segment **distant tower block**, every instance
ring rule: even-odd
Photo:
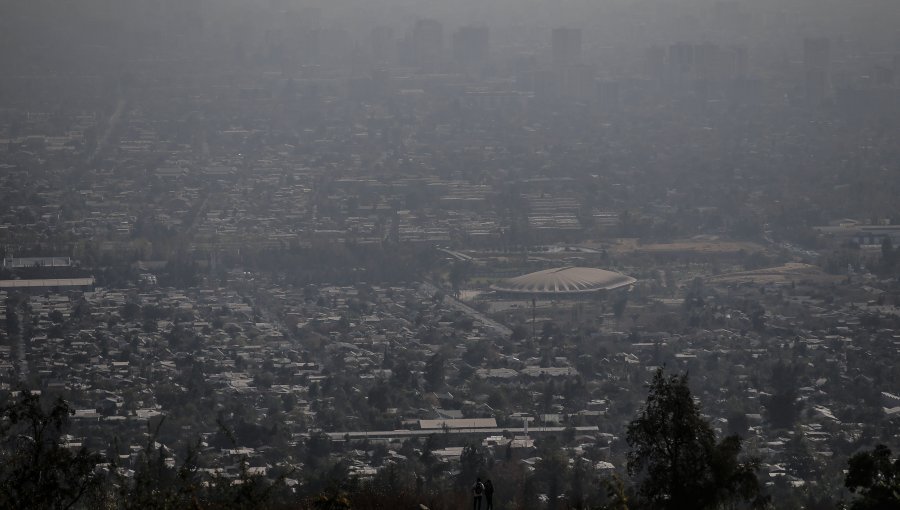
[[[488,59],[490,48],[489,28],[485,27],[466,26],[460,28],[453,36],[452,47],[454,60],[464,65],[475,65],[484,63]]]
[[[370,32],[370,49],[372,57],[377,61],[388,61],[393,59],[396,48],[393,29],[385,26],[377,26]]]
[[[831,45],[828,38],[806,38],[804,42],[803,55],[804,59],[805,87],[806,95],[808,100],[817,101],[823,99],[827,94],[830,87],[831,65]]]
[[[554,65],[567,65],[579,63],[582,55],[582,33],[580,29],[561,27],[552,30],[552,60]]]
[[[440,61],[443,55],[443,27],[441,23],[432,19],[422,19],[417,21],[414,27],[411,40],[412,45],[411,49],[413,60],[415,65],[425,67],[434,67],[436,63]]]
[[[825,38],[808,38],[804,40],[804,66],[807,68],[820,69],[828,71],[830,69],[831,57],[831,45],[829,39]]]

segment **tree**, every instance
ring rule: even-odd
[[[424,371],[425,385],[429,391],[434,391],[438,390],[443,386],[445,377],[445,361],[441,353],[436,353],[427,360]]]
[[[382,382],[377,384],[370,389],[368,393],[368,399],[369,405],[378,410],[384,412],[391,404],[391,388]]]
[[[619,476],[614,474],[612,478],[605,480],[603,484],[605,488],[607,504],[601,507],[602,510],[628,510],[628,498],[626,492],[625,485],[622,481]]]
[[[484,475],[483,471],[487,462],[487,457],[482,447],[474,444],[467,444],[464,448],[460,456],[460,463],[461,471],[458,480],[459,485],[465,486],[474,482],[475,478]]]
[[[468,278],[470,270],[468,262],[456,261],[451,266],[448,276],[451,286],[457,298],[459,297],[459,292],[461,287]]]
[[[787,429],[792,427],[799,418],[803,403],[799,398],[798,388],[801,386],[799,370],[797,366],[779,362],[772,369],[771,383],[774,390],[772,395],[764,399],[763,404],[766,410],[768,420],[773,427]]]
[[[727,428],[730,435],[745,436],[749,429],[749,421],[746,414],[740,410],[734,410],[728,414],[727,421]]]
[[[96,469],[101,460],[100,456],[82,448],[75,454],[63,445],[64,435],[68,425],[68,418],[74,412],[66,402],[60,398],[53,402],[48,408],[38,395],[25,391],[0,408],[0,495],[0,508],[24,508],[63,509],[72,508],[88,494],[101,486],[101,479]]]
[[[884,275],[891,273],[896,263],[897,256],[898,252],[894,249],[891,238],[888,236],[883,239],[881,247],[882,257],[881,263]]]
[[[698,509],[710,509],[738,501],[752,501],[759,496],[759,487],[756,475],[757,463],[753,460],[738,460],[742,440],[737,436],[729,436],[718,443],[711,425],[701,417],[699,405],[694,401],[689,388],[687,375],[665,377],[663,370],[658,369],[650,385],[647,400],[638,417],[629,424],[627,431],[627,441],[631,449],[628,455],[628,474],[639,478],[638,493],[650,508],[669,509],[693,508]]]
[[[568,497],[568,503],[571,508],[578,510],[588,507],[587,500],[590,498],[588,492],[593,473],[591,472],[592,462],[583,459],[579,459],[574,463],[571,475],[570,491]]]
[[[64,323],[65,319],[62,313],[58,310],[55,309],[48,313],[48,318],[55,324],[60,325]]]
[[[689,312],[696,308],[702,308],[706,302],[704,298],[706,293],[703,283],[703,281],[700,277],[696,277],[692,281],[686,292],[683,304],[686,311]]]
[[[848,470],[845,480],[845,485],[852,493],[858,493],[860,497],[854,501],[851,510],[886,510],[900,508],[900,457],[891,460],[891,450],[884,445],[877,445],[874,450],[861,452],[854,455],[848,460]]]
[[[173,458],[170,451],[162,445],[154,446],[164,419],[163,418],[149,435],[147,443],[138,456],[132,479],[128,480],[124,476],[116,475],[116,483],[120,488],[118,497],[122,508],[126,510],[137,509],[164,509],[187,505],[190,501],[200,497],[200,486],[196,461],[197,450],[189,447],[184,463],[177,469],[169,466],[168,461]]]
[[[542,445],[539,450],[540,461],[535,465],[535,476],[539,482],[539,485],[547,496],[549,502],[548,509],[556,509],[559,505],[559,497],[566,493],[566,484],[569,469],[568,460],[560,446],[555,440],[550,440],[548,445]],[[574,495],[583,498],[583,493]],[[579,502],[575,502],[577,507]]]
[[[617,321],[621,318],[625,311],[627,306],[628,300],[628,295],[626,292],[622,292],[613,303],[613,314]]]
[[[345,493],[337,491],[332,491],[332,493],[323,492],[316,497],[313,502],[313,507],[317,510],[348,510],[352,508],[349,498]]]
[[[416,381],[410,368],[409,365],[405,359],[402,359],[392,367],[392,374],[389,382],[393,386],[399,389],[409,389],[410,387],[417,386]]]
[[[809,444],[802,434],[796,434],[789,440],[785,444],[783,456],[788,473],[799,478],[804,480],[819,479],[821,475],[820,470],[813,455]]]
[[[10,336],[15,336],[19,334],[19,318],[17,310],[17,306],[13,299],[9,298],[6,301],[6,333]]]

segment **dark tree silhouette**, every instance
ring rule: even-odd
[[[469,444],[464,447],[460,457],[460,465],[461,471],[458,480],[459,486],[466,486],[472,483],[477,476],[484,476],[483,471],[487,463],[487,457],[483,448],[477,445]]]
[[[874,450],[861,452],[854,455],[848,460],[848,472],[845,479],[845,486],[852,492],[857,493],[861,496],[852,503],[851,510],[884,510],[900,508],[900,458],[891,460],[891,450],[884,445],[877,445]]]
[[[425,384],[427,390],[434,391],[438,390],[444,385],[445,373],[445,361],[441,353],[436,353],[427,360],[424,372]]]
[[[799,418],[802,407],[802,402],[799,398],[800,376],[800,369],[796,366],[780,362],[773,366],[771,378],[771,383],[773,390],[773,394],[762,401],[764,405],[769,423],[776,428],[790,429]]]
[[[68,404],[60,398],[47,407],[38,395],[24,391],[0,409],[0,508],[71,509],[87,495],[100,486],[101,479],[96,469],[102,458],[82,448],[75,454],[63,445],[63,438],[72,410]]]
[[[650,384],[647,400],[639,416],[628,425],[627,440],[631,448],[628,457],[628,470],[631,475],[638,478],[638,494],[650,508],[669,509],[713,509],[735,501],[752,501],[759,497],[759,485],[755,474],[757,467],[755,460],[739,460],[742,440],[737,436],[730,436],[717,443],[715,433],[709,423],[701,417],[699,405],[694,401],[689,388],[687,375],[666,377],[660,368]]]

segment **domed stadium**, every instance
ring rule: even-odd
[[[619,273],[595,268],[581,267],[564,267],[544,270],[509,279],[491,286],[492,290],[502,294],[523,295],[529,295],[537,297],[555,297],[576,296],[614,290],[629,286],[636,282],[635,278]]]

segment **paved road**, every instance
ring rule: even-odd
[[[455,310],[459,311],[480,322],[489,328],[494,330],[497,334],[504,337],[508,337],[512,334],[512,330],[506,326],[490,318],[462,302],[454,298],[434,285],[428,282],[423,282],[420,289],[429,298],[439,291],[445,294],[444,304]]]
[[[95,150],[89,158],[89,162],[93,162],[107,146],[110,136],[118,125],[126,104],[125,100],[120,98],[117,102],[116,108],[108,120],[107,127],[98,140]]]
[[[444,430],[440,429],[430,429],[371,431],[326,432],[325,434],[332,440],[341,440],[348,436],[352,439],[375,438],[394,438],[417,437],[426,437],[430,435],[455,434],[472,435],[476,434],[485,436],[494,435],[501,435],[505,432],[517,435],[525,435],[526,429],[519,427],[511,427],[505,428],[498,427],[494,428],[460,428]],[[560,433],[565,431],[566,427],[560,426],[556,427],[528,426],[527,431],[528,435],[538,435],[546,433]],[[598,426],[580,426],[574,428],[576,432],[588,433],[599,432]],[[309,436],[308,432],[305,436]]]

